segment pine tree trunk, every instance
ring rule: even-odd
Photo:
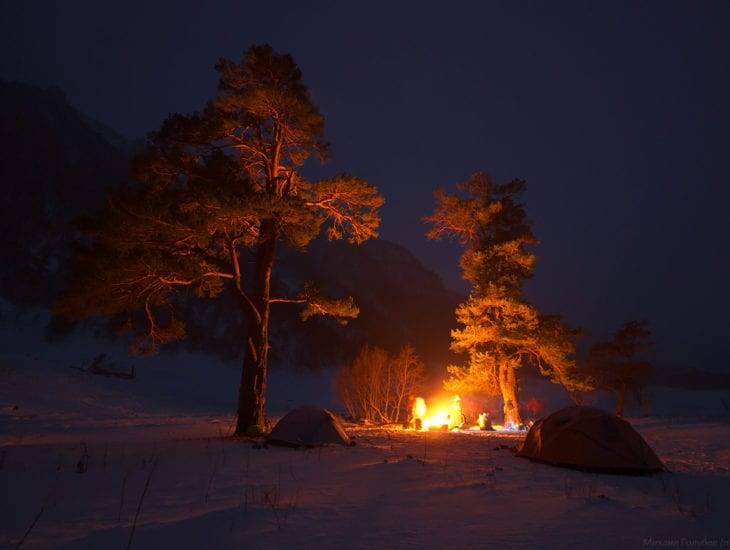
[[[623,416],[623,412],[624,408],[626,391],[626,384],[622,382],[618,390],[617,397],[617,401],[615,411],[615,415],[620,417]]]
[[[501,359],[499,365],[499,383],[503,401],[504,425],[510,424],[517,426],[522,423],[522,419],[519,407],[518,391],[515,368],[507,359]]]
[[[261,433],[267,430],[265,407],[269,342],[270,300],[270,281],[274,258],[277,235],[274,221],[270,220],[263,223],[261,228],[262,240],[257,249],[255,267],[254,289],[252,299],[260,313],[260,322],[254,315],[250,316],[248,337],[244,355],[239,392],[238,415],[236,434],[241,435],[248,433]]]
[[[249,336],[247,347],[253,347],[256,351],[256,356],[251,350],[247,349],[244,356],[239,392],[238,415],[236,434],[240,435],[261,433],[266,431],[267,426],[265,412],[265,399],[267,371],[268,339],[267,328],[262,326],[255,328]]]

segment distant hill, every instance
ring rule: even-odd
[[[28,305],[47,305],[57,293],[64,278],[64,267],[72,234],[69,223],[81,213],[96,208],[104,199],[106,187],[117,184],[127,178],[130,144],[111,130],[81,114],[67,103],[64,94],[58,89],[44,89],[27,85],[0,81],[0,209],[0,232],[3,236],[0,248],[3,260],[0,266],[0,294],[17,303]]]
[[[352,344],[351,348],[365,341],[375,343],[393,351],[405,343],[411,343],[434,368],[443,367],[454,358],[449,351],[451,329],[455,327],[454,310],[463,297],[445,287],[438,275],[428,269],[406,248],[394,243],[379,239],[356,246],[341,242],[327,242],[321,239],[314,242],[306,254],[290,254],[282,257],[283,273],[291,272],[298,281],[314,280],[320,282],[325,290],[335,296],[353,296],[361,311],[360,315],[345,329],[330,321],[321,320],[303,329],[305,335],[324,337],[321,325],[325,325]]]
[[[3,234],[0,294],[17,305],[50,307],[63,284],[74,236],[71,223],[79,214],[90,212],[102,205],[108,188],[129,179],[129,157],[142,147],[70,106],[61,91],[14,83],[0,82],[0,224]],[[451,359],[449,350],[450,330],[455,326],[454,309],[462,297],[446,288],[438,276],[424,266],[405,247],[378,239],[356,246],[319,239],[303,254],[281,249],[275,271],[275,287],[282,292],[295,292],[304,281],[313,280],[334,296],[354,296],[362,314],[345,328],[327,318],[299,322],[295,306],[277,306],[272,328],[273,362],[300,368],[315,368],[339,363],[353,356],[364,342],[394,350],[406,343],[412,343],[433,368],[441,368]],[[196,300],[185,307],[190,337],[178,347],[212,353],[232,360],[240,357],[243,348],[240,312],[226,296],[214,302]]]

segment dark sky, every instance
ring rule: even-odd
[[[537,273],[528,290],[532,299],[547,312],[563,313],[593,336],[603,336],[627,318],[648,318],[656,332],[657,358],[667,364],[729,370],[730,234],[727,228],[730,97],[730,2],[591,2],[411,3],[401,8],[385,3],[320,2],[313,9],[308,2],[177,2],[3,2],[0,23],[0,78],[61,87],[72,104],[130,137],[139,137],[157,126],[168,112],[200,108],[215,89],[214,63],[220,56],[237,58],[249,44],[266,42],[295,56],[326,119],[335,159],[319,173],[347,171],[376,183],[388,200],[383,212],[382,236],[405,244],[456,289],[461,286],[454,247],[426,242],[421,218],[432,208],[432,189],[460,181],[476,170],[490,171],[497,179],[520,177],[529,180],[528,208],[541,241]]]

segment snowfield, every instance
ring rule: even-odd
[[[27,532],[24,548],[122,548],[128,544],[136,517],[132,548],[293,548],[306,547],[341,548],[536,546],[566,547],[578,544],[609,548],[642,546],[646,540],[728,540],[730,495],[730,429],[726,423],[674,424],[664,421],[642,423],[639,427],[673,472],[651,477],[606,476],[555,468],[514,457],[509,448],[520,441],[521,436],[474,433],[420,433],[352,428],[357,446],[299,450],[275,447],[261,448],[253,441],[221,437],[231,418],[195,418],[175,421],[175,434],[162,435],[163,418],[151,418],[124,430],[130,439],[116,438],[30,444],[5,444],[2,449],[0,543],[14,548]],[[189,438],[180,434],[189,428]]]
[[[730,421],[714,392],[699,392],[717,408],[702,417],[654,417],[632,420],[671,472],[651,477],[608,476],[556,468],[515,457],[510,449],[520,443],[522,435],[479,432],[423,433],[347,426],[357,445],[304,450],[262,446],[258,440],[229,438],[239,371],[204,358],[162,357],[137,366],[137,380],[120,380],[87,374],[68,367],[81,359],[72,355],[83,348],[86,361],[109,342],[29,346],[22,335],[5,332],[0,365],[0,548],[126,548],[201,548],[410,548],[559,547],[730,546]],[[273,372],[270,403],[278,413],[305,402],[333,403],[328,375],[289,374]]]

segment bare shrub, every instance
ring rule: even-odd
[[[342,369],[338,377],[337,384],[340,396],[349,414],[354,419],[377,424],[397,423],[407,420],[408,414],[409,398],[414,395],[423,380],[425,372],[424,364],[411,345],[404,346],[397,355],[391,356],[381,348],[365,345],[354,361]]]

